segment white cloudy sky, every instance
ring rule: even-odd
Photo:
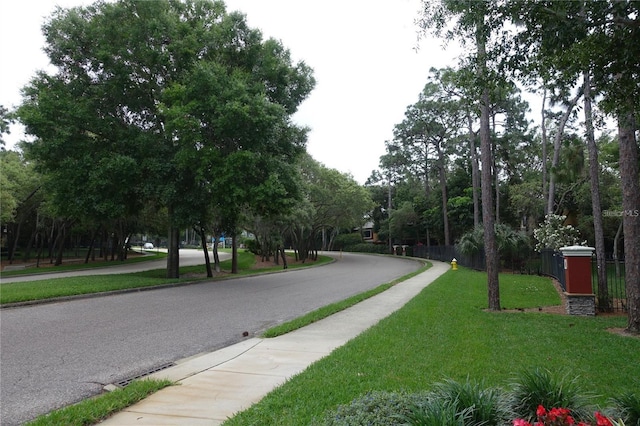
[[[406,106],[415,102],[425,83],[430,68],[455,64],[456,52],[443,50],[440,41],[427,38],[418,43],[418,30],[414,23],[419,13],[421,0],[226,0],[227,8],[245,13],[251,26],[261,29],[265,36],[280,39],[291,52],[294,60],[303,60],[313,68],[318,85],[296,114],[295,121],[311,128],[307,150],[317,160],[329,167],[351,174],[362,184],[378,166],[379,158],[384,152],[384,142],[392,137],[393,126],[402,120]],[[20,90],[38,69],[47,69],[48,61],[42,50],[43,40],[40,28],[44,18],[50,14],[56,5],[67,7],[91,3],[86,0],[23,0],[0,2],[0,52],[2,59],[0,70],[0,104],[10,109],[20,103]],[[10,145],[23,137],[20,128],[14,127],[5,139]]]

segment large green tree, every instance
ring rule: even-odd
[[[462,42],[471,40],[469,56],[473,65],[475,80],[475,93],[478,100],[480,115],[480,126],[479,130],[481,171],[482,213],[486,266],[488,277],[488,304],[490,310],[500,310],[498,270],[499,266],[495,229],[495,210],[493,193],[492,156],[492,146],[490,121],[491,115],[491,94],[496,81],[492,58],[495,57],[491,40],[504,24],[502,13],[496,2],[456,0],[442,0],[435,2],[424,2],[421,22],[424,29],[433,31],[439,35],[446,33],[447,39],[456,39]]]
[[[362,226],[366,221],[374,206],[370,193],[355,181],[352,176],[327,167],[308,156],[303,157],[298,165],[301,175],[303,198],[292,211],[289,218],[289,233],[293,241],[298,257],[304,260],[309,254],[317,249],[316,242],[320,240],[323,249],[331,248],[333,238],[340,232],[344,231],[351,232],[354,228]]]
[[[274,152],[281,157],[291,150],[290,145],[303,145],[298,133],[285,130],[293,127],[286,119],[314,86],[311,71],[303,62],[293,66],[287,52],[276,40],[263,41],[259,31],[249,28],[244,17],[236,13],[227,13],[223,2],[161,0],[150,2],[123,0],[112,3],[99,2],[87,7],[57,10],[44,26],[47,43],[45,50],[58,71],[55,75],[39,74],[25,90],[25,102],[20,114],[29,132],[39,137],[28,150],[41,167],[58,179],[53,183],[60,191],[60,203],[79,201],[76,214],[121,214],[138,211],[143,202],[167,207],[170,224],[167,276],[178,276],[179,229],[206,221],[207,202],[224,187],[210,189],[227,156],[239,151]],[[104,205],[99,212],[96,205]]]
[[[444,89],[436,71],[432,69],[432,76],[419,96],[419,100],[414,104],[409,106],[405,113],[405,119],[394,128],[394,141],[401,156],[403,164],[412,164],[419,172],[418,176],[424,179],[425,195],[429,196],[429,178],[430,170],[435,164],[441,195],[441,203],[444,244],[450,246],[450,238],[449,221],[447,209],[448,202],[447,189],[447,173],[449,166],[449,158],[454,149],[454,145],[463,125],[463,118],[462,109],[455,99],[451,99],[449,95]]]

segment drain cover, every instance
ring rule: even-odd
[[[148,376],[152,374],[166,369],[172,367],[176,365],[176,364],[172,362],[170,363],[164,364],[142,373],[115,383],[116,386],[123,388],[129,385],[133,381]]]

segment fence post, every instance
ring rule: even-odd
[[[593,247],[575,246],[559,248],[564,258],[564,268],[566,288],[567,304],[567,313],[571,315],[586,315],[590,316],[595,315],[595,297],[592,286],[592,274],[591,261],[592,255],[595,249]]]

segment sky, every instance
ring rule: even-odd
[[[315,71],[316,87],[293,117],[294,122],[310,128],[306,149],[313,158],[328,167],[350,174],[362,185],[378,166],[380,156],[385,153],[385,141],[392,139],[394,125],[402,121],[406,107],[416,102],[427,80],[430,68],[455,65],[458,52],[454,44],[447,50],[442,47],[442,41],[425,36],[419,40],[419,29],[415,24],[421,5],[421,0],[226,0],[227,10],[244,12],[250,26],[260,29],[265,37],[277,38],[289,50],[294,61],[303,61]],[[91,4],[89,0],[23,0],[0,2],[0,51],[3,59],[0,68],[0,104],[11,109],[21,102],[20,89],[26,85],[38,69],[54,72],[41,48],[45,45],[40,26],[58,4],[63,8]],[[8,149],[25,136],[20,126],[12,126],[10,135],[4,137]]]

